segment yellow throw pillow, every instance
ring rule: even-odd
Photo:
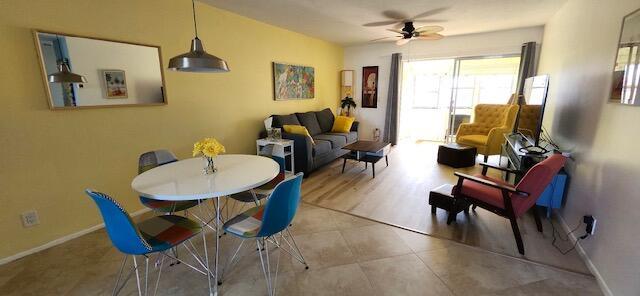
[[[312,144],[315,145],[315,142],[306,128],[306,127],[299,125],[283,125],[284,132],[294,134],[304,135],[308,137],[311,141]]]
[[[349,133],[352,125],[356,118],[352,117],[342,116],[337,116],[334,121],[334,123],[331,132],[338,133]]]

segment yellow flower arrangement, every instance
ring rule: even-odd
[[[225,147],[219,142],[214,138],[206,138],[202,140],[194,143],[193,152],[194,157],[200,154],[209,157],[214,157],[218,155],[226,152]]]

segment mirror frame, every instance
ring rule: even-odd
[[[608,96],[607,103],[615,104],[619,105],[628,106],[640,106],[640,105],[622,103],[617,100],[613,100],[612,97],[613,89],[615,81],[614,82],[616,65],[618,59],[618,55],[620,50],[620,44],[624,29],[625,21],[627,18],[637,13],[640,13],[640,8],[639,8],[629,13],[624,16],[621,23],[619,36],[618,40],[616,44],[616,48],[611,75],[611,79]]]
[[[41,75],[45,88],[47,103],[50,110],[72,110],[93,109],[102,108],[125,107],[163,106],[168,104],[167,91],[161,47],[157,45],[111,39],[94,37],[82,35],[36,29],[32,29],[36,49],[38,56],[38,60],[41,71]],[[47,77],[48,75],[45,66],[44,59],[40,45],[39,33],[62,35],[70,37],[86,38],[89,39],[127,44],[134,45],[152,47],[157,49],[160,68],[161,79],[163,90],[163,102],[159,103],[131,104],[96,105],[86,106],[65,106],[59,107],[53,105],[53,100]]]

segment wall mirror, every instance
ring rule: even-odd
[[[639,9],[624,17],[617,52],[613,75],[612,90],[610,98],[610,102],[640,106],[640,13]]]
[[[36,30],[34,34],[44,82],[47,87],[48,103],[51,109],[73,109],[124,106],[134,106],[163,105],[167,103],[164,84],[160,47],[156,46],[108,40],[51,32],[40,31]],[[66,64],[71,72],[84,77],[85,82],[76,83],[62,82],[50,82],[50,75],[59,72],[61,64]]]

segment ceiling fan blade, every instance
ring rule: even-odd
[[[401,30],[393,29],[386,29],[389,31],[403,35],[405,34],[409,34],[408,33]]]
[[[391,38],[394,38],[390,36],[391,37],[386,37],[378,38],[370,40],[368,41],[370,42],[374,42],[383,40]]]
[[[411,19],[417,19],[426,17],[440,13],[449,9],[449,7],[440,7],[442,8],[438,8],[426,11],[422,13],[416,15]]]
[[[432,34],[420,35],[414,38],[416,38],[422,40],[439,40],[443,38],[444,38],[444,36],[436,33]]]
[[[439,23],[448,22],[448,20],[444,19],[414,19],[413,22],[416,23]]]
[[[394,10],[386,10],[388,11],[383,11],[383,15],[388,18],[398,20],[400,21],[405,20],[409,18],[409,16],[408,16],[402,12]]]
[[[372,27],[385,26],[395,24],[399,22],[396,20],[388,20],[390,21],[385,21],[375,22],[363,24],[363,26],[368,27]]]
[[[415,29],[415,31],[419,33],[424,33],[428,34],[440,32],[444,30],[444,28],[440,26],[422,26]]]
[[[399,39],[401,40],[396,41],[396,45],[401,46],[406,44],[410,42],[413,39]]]

